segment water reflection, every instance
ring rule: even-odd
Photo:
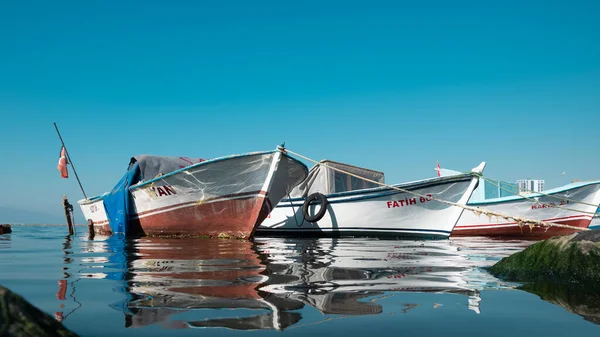
[[[11,248],[11,234],[0,234],[0,249],[7,249]]]
[[[174,239],[144,238],[136,241],[131,256],[128,281],[128,293],[133,296],[127,304],[128,315],[127,326],[137,327],[164,322],[167,327],[176,328],[222,326],[237,329],[282,329],[300,320],[300,314],[287,311],[301,308],[302,304],[295,301],[282,300],[259,290],[261,284],[265,283],[269,278],[264,256],[258,253],[251,242],[234,240]],[[233,317],[216,317],[205,320],[182,320],[169,317],[200,309],[232,309]],[[234,311],[243,309],[258,313],[241,317]]]
[[[74,253],[72,245],[73,243],[73,236],[67,235],[64,240],[62,247],[63,257],[62,278],[58,280],[58,290],[55,297],[60,301],[59,308],[62,310],[54,312],[54,316],[57,321],[61,322],[83,305],[76,299],[76,283],[80,281],[79,275],[78,271],[72,271],[74,263]],[[77,306],[65,314],[63,309],[65,308],[64,302],[67,298],[67,295]],[[67,294],[70,288],[69,294]]]
[[[565,284],[556,284],[535,282],[537,283],[526,284],[518,288],[537,295],[543,300],[560,306],[564,308],[568,311],[576,314],[588,321],[596,324],[600,324],[600,291],[595,287],[586,286],[574,284],[569,285]]]
[[[268,256],[271,279],[261,286],[261,290],[295,299],[312,306],[325,314],[364,315],[381,313],[384,309],[376,301],[363,301],[394,292],[442,292],[463,294],[468,296],[469,309],[479,313],[479,291],[485,289],[510,287],[478,268],[489,265],[495,261],[480,258],[477,254],[482,245],[477,241],[408,241],[346,240],[330,239],[328,240],[308,240],[268,241],[258,247],[258,251]],[[522,249],[524,243],[519,243],[514,247],[505,242],[500,250],[506,255],[512,251]],[[277,275],[286,275],[287,281],[278,281]],[[404,310],[408,310],[413,307],[408,305]],[[485,246],[489,248],[489,241]]]
[[[461,294],[465,296],[466,307],[479,314],[480,308],[479,291],[486,289],[512,288],[513,284],[505,284],[479,268],[490,265],[500,258],[522,249],[530,243],[519,241],[462,240],[408,241],[358,239],[258,239],[253,242],[233,240],[146,238],[129,241],[112,238],[104,240],[98,238],[83,244],[90,253],[111,252],[103,255],[86,257],[89,263],[103,269],[93,273],[87,272],[80,277],[110,278],[119,282],[124,298],[123,302],[113,304],[112,308],[125,312],[125,326],[133,328],[156,324],[169,328],[222,327],[244,330],[264,329],[283,330],[298,323],[302,318],[303,308],[310,306],[327,315],[376,315],[384,312],[382,299],[403,292],[440,292]],[[407,312],[418,304],[407,303],[400,311]]]

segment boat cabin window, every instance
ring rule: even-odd
[[[345,174],[339,172],[335,172],[334,175],[335,185],[335,189],[333,192],[335,193],[365,189],[370,188],[379,187],[379,185]]]

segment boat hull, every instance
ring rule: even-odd
[[[147,235],[195,235],[215,237],[248,237],[252,232],[262,213],[264,218],[268,213],[268,197],[265,191],[254,191],[255,192],[220,197],[213,201],[205,203],[198,202],[175,204],[162,208],[154,208],[140,213],[131,220],[131,226],[138,232],[142,232]]]
[[[593,215],[596,211],[600,202],[600,182],[581,184],[547,196],[542,195],[537,197],[539,204],[523,198],[512,198],[506,201],[491,201],[474,203],[469,205],[479,209],[529,219],[554,223],[582,228],[586,228],[590,225]],[[515,222],[495,217],[490,218],[483,214],[479,216],[472,212],[465,211],[452,232],[452,236],[480,236],[513,237],[545,238],[557,235],[571,234],[579,230],[556,227],[538,227],[521,226]]]
[[[465,204],[476,186],[477,178],[468,174],[459,176],[430,179],[424,181],[401,185],[395,185],[427,197],[422,197],[388,188],[379,188],[327,195],[328,204],[324,217],[314,223],[304,220],[302,208],[305,198],[282,200],[263,223],[256,230],[256,236],[331,236],[335,237],[348,236],[407,237],[447,238],[464,210],[460,207],[454,206],[430,199],[431,197],[461,204]],[[320,206],[309,206],[310,214],[315,214],[315,208]]]
[[[212,161],[202,162],[141,184],[135,185],[130,188],[134,210],[129,218],[127,234],[138,235],[227,237],[239,238],[247,238],[252,235],[257,225],[263,221],[269,213],[273,204],[278,203],[289,191],[307,176],[307,167],[278,150],[269,152],[228,157]],[[110,225],[106,212],[99,202],[79,202],[86,219],[92,219],[95,231],[100,234],[112,234],[119,231]],[[92,207],[103,211],[93,214]]]
[[[109,235],[113,234],[109,222],[104,206],[104,201],[101,197],[90,200],[83,200],[79,202],[80,207],[85,219],[92,222],[95,233],[101,235]]]

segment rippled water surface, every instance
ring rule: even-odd
[[[0,284],[23,296],[34,305],[62,321],[66,327],[83,336],[149,336],[210,334],[215,335],[237,335],[255,332],[295,335],[317,334],[331,336],[344,333],[354,336],[443,336],[530,336],[535,333],[551,336],[591,336],[599,334],[597,303],[569,303],[573,296],[527,288],[498,280],[482,269],[500,259],[529,245],[529,241],[495,241],[481,238],[422,241],[359,239],[296,239],[258,238],[253,242],[230,240],[144,238],[126,241],[119,237],[97,237],[92,241],[86,239],[85,227],[73,238],[66,237],[66,228],[57,226],[14,226],[12,235],[0,235]]]

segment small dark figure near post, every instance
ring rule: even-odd
[[[68,201],[67,197],[63,194],[63,202],[62,202],[65,212],[66,219],[68,225],[69,235],[73,235],[74,233],[72,219],[71,215],[73,211],[73,207]]]
[[[0,224],[0,234],[7,234],[12,232],[10,224]]]
[[[93,220],[89,219],[87,220],[88,226],[88,238],[89,240],[93,240],[95,235],[94,226],[93,224]]]

